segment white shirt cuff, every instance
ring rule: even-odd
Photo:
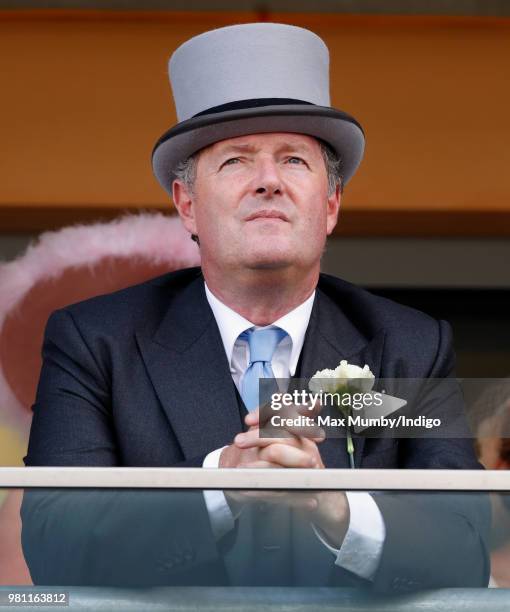
[[[209,516],[211,526],[214,538],[218,541],[227,533],[234,528],[235,521],[222,490],[204,490],[203,493],[206,506]],[[203,468],[218,468],[221,454],[225,446],[213,451],[206,456],[202,465]]]
[[[359,576],[368,580],[372,580],[379,565],[386,533],[384,521],[377,505],[369,493],[363,492],[346,492],[350,513],[350,519],[347,532],[340,549],[333,548],[325,540],[324,536],[313,524],[312,526],[318,538],[336,557],[335,564],[344,568]]]

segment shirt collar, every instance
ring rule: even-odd
[[[239,335],[244,331],[254,326],[254,324],[223,303],[213,294],[205,282],[205,290],[207,299],[217,323],[229,364],[231,364],[234,346]],[[277,326],[286,331],[291,340],[292,346],[289,364],[289,370],[292,377],[294,375],[302,348],[312,309],[316,292],[314,291],[306,300],[284,316],[275,321],[272,325]]]

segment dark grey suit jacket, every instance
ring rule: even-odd
[[[240,407],[215,319],[207,302],[200,268],[175,272],[116,293],[87,300],[55,312],[48,321],[43,348],[43,365],[36,399],[26,466],[200,466],[209,451],[230,443],[243,426]],[[176,584],[228,582],[221,557],[231,543],[214,541],[202,496],[190,493],[161,502],[165,495],[153,493],[153,508],[147,511],[147,501],[117,492],[99,499],[94,491],[74,496],[38,492],[25,497],[22,511],[24,550],[35,582],[50,584]],[[375,296],[337,278],[321,275],[299,365],[300,376],[307,379],[319,369],[336,367],[341,358],[362,366],[367,363],[377,378],[450,377],[454,364],[449,326],[419,312]],[[449,495],[441,504],[431,502],[431,496],[405,496],[377,495],[375,499],[383,515],[387,533],[382,559],[374,584],[383,589],[487,584],[488,568],[486,548],[488,507],[486,500]],[[363,468],[426,468],[479,469],[468,434],[452,439],[355,439],[356,466]],[[319,446],[325,467],[348,468],[344,441],[330,438]],[[140,527],[136,544],[113,553],[115,541],[125,540],[126,528],[140,522],[140,514],[152,517]],[[441,416],[448,410],[462,411],[451,397],[426,408],[429,416]],[[351,583],[358,580],[336,567],[326,583]],[[84,564],[70,561],[94,556],[95,570],[84,572]],[[144,570],[133,563],[136,556],[144,557]],[[330,555],[320,543],[315,553]],[[98,533],[97,514],[104,516]],[[182,529],[185,516],[191,529]],[[78,547],[71,554],[68,542]],[[92,528],[86,538],[79,533]]]

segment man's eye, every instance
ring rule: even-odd
[[[222,163],[222,167],[228,165],[233,165],[240,161],[240,159],[236,157],[237,158],[230,158],[226,160],[226,161]]]
[[[287,162],[294,164],[305,164],[305,161],[301,158],[293,156],[293,157],[288,158]]]

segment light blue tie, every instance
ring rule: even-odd
[[[285,331],[277,327],[271,328],[257,329],[251,328],[242,333],[239,338],[247,341],[249,345],[249,365],[245,372],[241,386],[241,396],[248,411],[254,411],[261,403],[259,396],[259,380],[263,378],[269,378],[274,379],[274,375],[271,364],[272,358],[278,344],[287,334]],[[275,385],[274,392],[278,391],[276,384]]]

